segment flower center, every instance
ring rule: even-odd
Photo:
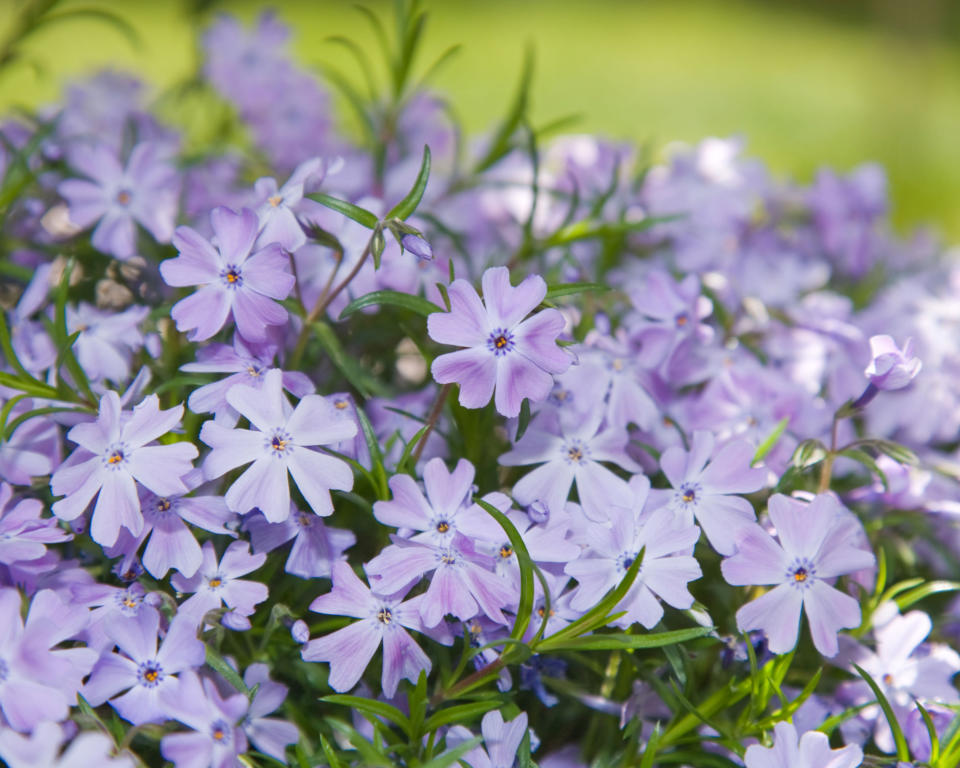
[[[133,593],[128,590],[116,593],[115,600],[121,611],[126,614],[134,613],[139,606],[142,600],[141,596]]]
[[[312,524],[312,520],[310,516],[302,513],[298,516],[297,520],[299,524],[302,528],[309,528]]]
[[[148,688],[154,688],[162,682],[164,678],[163,669],[156,661],[148,661],[139,665],[138,670],[138,680],[140,684]]]
[[[511,546],[507,544],[503,544],[499,550],[499,554],[501,558],[506,559],[512,556],[513,550]]]
[[[392,612],[388,607],[384,606],[377,612],[377,620],[386,625],[391,623],[392,619]]]
[[[574,463],[578,464],[583,463],[589,454],[589,450],[585,444],[579,440],[574,440],[564,445],[563,452],[564,460],[568,463]]]
[[[809,588],[816,575],[816,570],[812,562],[806,558],[797,558],[791,565],[787,572],[786,577],[789,583],[799,589],[805,589]]]
[[[808,578],[808,574],[806,570],[801,567],[794,572],[793,577],[796,582],[804,582]]]
[[[282,430],[277,430],[273,435],[267,444],[268,454],[276,457],[280,457],[292,450],[292,440],[289,434]]]
[[[449,566],[456,564],[457,558],[456,554],[451,550],[446,550],[439,556],[439,560],[441,564]]]
[[[488,338],[487,343],[488,348],[495,356],[499,357],[504,355],[513,350],[515,344],[513,336],[506,328],[498,328],[493,330]]]
[[[103,456],[103,462],[107,469],[114,470],[119,470],[127,459],[123,444],[119,444],[110,447]]]
[[[128,190],[122,189],[117,194],[115,198],[116,202],[120,205],[125,206],[129,205],[132,199],[131,193]]]
[[[686,312],[682,312],[675,316],[675,323],[677,328],[683,328],[689,321],[689,317]]]
[[[222,744],[228,744],[230,741],[230,733],[231,729],[229,724],[225,721],[221,719],[214,722],[211,727],[211,735],[215,742]]]
[[[618,565],[625,573],[633,565],[638,553],[628,552],[622,554],[618,559]]]
[[[256,365],[251,364],[247,367],[247,371],[248,375],[252,378],[259,378],[262,373],[262,368]]]
[[[611,362],[611,366],[614,371],[619,372],[623,371],[625,366],[624,361],[620,358],[616,358]]]
[[[701,489],[700,485],[695,483],[683,483],[678,490],[678,497],[680,502],[685,505],[696,505],[699,499],[698,493]]]
[[[222,577],[218,574],[212,578],[208,581],[208,586],[212,589],[217,589],[221,587],[223,583]]]
[[[537,613],[540,618],[544,618],[545,614],[545,608],[542,606],[537,609]],[[551,608],[549,612],[549,616],[555,616],[555,611]]]
[[[272,207],[276,207],[280,205],[283,201],[283,196],[279,195],[268,197],[268,201]]]
[[[438,533],[445,534],[450,530],[450,526],[449,522],[445,520],[440,520],[436,525],[436,529]]]
[[[884,674],[882,679],[885,685],[889,687],[892,687],[894,683],[894,678],[891,673]]]
[[[348,404],[347,400],[343,399],[338,399],[334,401],[334,407],[338,410],[343,410],[347,408]]]
[[[156,508],[158,512],[162,513],[167,512],[171,509],[171,503],[169,499],[165,498],[161,498],[157,500]]]
[[[237,288],[241,286],[243,282],[242,273],[238,266],[232,265],[228,265],[225,269],[221,271],[220,276],[225,285],[229,288]]]

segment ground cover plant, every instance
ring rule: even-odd
[[[345,70],[308,71],[287,52],[291,30],[269,12],[250,26],[224,14],[204,28],[196,76],[163,94],[115,71],[75,83],[52,108],[11,115],[0,131],[3,309],[0,322],[0,758],[11,766],[218,766],[729,766],[803,768],[960,764],[956,603],[960,404],[960,275],[951,252],[928,236],[902,237],[889,230],[883,169],[823,170],[808,187],[773,178],[737,139],[708,139],[652,159],[641,149],[572,133],[565,118],[540,126],[529,120],[532,56],[485,136],[464,136],[457,126],[454,98],[430,91],[430,75],[445,62],[417,58],[427,16],[416,4],[399,2],[391,15],[361,9],[376,45],[339,38]],[[53,3],[31,3],[0,62],[15,65],[18,40],[69,17]]]

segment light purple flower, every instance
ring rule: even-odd
[[[164,157],[166,150],[155,142],[142,142],[133,148],[125,168],[121,166],[115,154],[103,145],[78,144],[69,156],[70,164],[92,180],[67,179],[60,184],[58,191],[67,200],[71,223],[83,229],[100,220],[92,236],[92,246],[123,261],[136,253],[136,222],[147,229],[158,242],[170,242],[176,216],[180,182],[176,170]]]
[[[136,725],[152,722],[163,722],[167,717],[166,707],[161,701],[162,692],[176,685],[177,674],[186,669],[196,668],[205,662],[205,645],[198,639],[196,622],[185,614],[178,614],[172,622],[158,651],[159,614],[155,611],[142,611],[136,617],[116,619],[105,629],[121,653],[106,653],[97,663],[80,694],[94,707],[108,701],[121,717]]]
[[[0,728],[0,757],[9,768],[87,768],[92,765],[101,768],[134,768],[133,759],[127,755],[113,756],[114,746],[111,737],[96,731],[86,731],[69,738],[68,731],[56,723],[48,721],[39,724],[29,736],[22,736],[11,730]],[[70,742],[63,754],[59,756],[60,748],[66,740]]]
[[[76,695],[82,680],[90,671],[97,659],[96,652],[84,647],[56,649],[56,645],[81,633],[90,619],[87,608],[66,603],[52,590],[43,590],[34,595],[25,623],[20,615],[21,597],[16,589],[0,588],[0,710],[10,727],[18,731],[30,731],[45,720],[61,721],[67,718],[70,706],[76,705]]]
[[[485,748],[478,746],[465,754],[461,759],[475,768],[512,768],[519,754],[520,745],[528,731],[528,716],[524,711],[509,721],[504,721],[502,714],[495,710],[485,714],[481,722],[481,731]],[[472,739],[474,735],[463,726],[454,726],[447,734],[446,744],[449,749]],[[536,739],[531,732],[531,740]]]
[[[204,423],[199,438],[213,449],[205,460],[204,470],[208,479],[216,478],[239,466],[254,462],[232,485],[225,495],[228,508],[242,515],[258,507],[270,522],[281,522],[290,515],[289,472],[312,510],[320,516],[330,515],[333,510],[330,489],[349,491],[353,484],[353,472],[343,460],[311,450],[310,446],[330,445],[354,436],[357,430],[354,423],[336,418],[331,404],[319,395],[308,395],[302,398],[295,408],[291,408],[282,391],[282,373],[274,368],[266,373],[261,388],[236,385],[226,394],[229,404],[249,420],[253,429],[228,429],[211,421]]]
[[[394,696],[401,678],[415,683],[421,671],[431,672],[431,661],[404,628],[425,632],[420,613],[420,605],[427,597],[422,595],[400,603],[406,589],[390,595],[371,591],[357,576],[349,564],[343,561],[333,564],[333,591],[315,598],[309,610],[325,614],[352,616],[361,620],[342,629],[306,643],[301,652],[303,659],[309,662],[330,662],[329,685],[338,692],[349,691],[357,684],[377,649],[383,644],[383,657],[381,683],[384,694],[389,697]]]
[[[267,599],[270,590],[263,583],[237,578],[262,567],[266,560],[266,554],[250,555],[248,542],[234,541],[229,545],[218,564],[212,541],[207,541],[203,547],[203,561],[195,575],[189,579],[177,574],[171,575],[171,585],[181,593],[195,593],[180,606],[180,611],[199,622],[207,612],[220,608],[225,603],[231,612],[243,617],[253,614],[257,605]]]
[[[50,274],[52,268],[50,264],[40,264],[14,308],[8,314],[8,324],[13,350],[20,364],[30,372],[36,374],[46,370],[56,361],[57,351],[52,340],[41,322],[29,319],[43,307],[50,289]]]
[[[607,508],[612,504],[627,504],[629,497],[626,483],[599,462],[609,462],[633,472],[639,472],[641,467],[628,456],[625,449],[629,438],[624,425],[612,425],[601,430],[602,409],[598,407],[591,416],[574,419],[547,419],[547,413],[538,416],[514,448],[499,457],[499,463],[506,466],[541,465],[522,477],[513,487],[513,496],[522,506],[540,502],[545,504],[550,513],[563,509],[571,488],[575,482],[584,513],[591,520],[605,520]]]
[[[149,313],[149,308],[145,306],[132,306],[121,312],[109,312],[100,310],[89,304],[82,302],[75,307],[68,305],[66,309],[66,322],[68,333],[78,333],[73,349],[82,368],[91,381],[107,380],[121,385],[129,379],[133,354],[144,345],[144,337],[139,326]]]
[[[165,690],[161,696],[161,702],[170,716],[193,729],[192,733],[176,733],[165,735],[161,741],[161,754],[178,768],[233,768],[238,765],[237,756],[247,751],[247,739],[239,723],[249,709],[247,697],[240,693],[223,699],[210,679],[199,679],[191,670],[181,674],[175,687]]]
[[[774,745],[768,748],[755,744],[748,747],[744,759],[746,768],[855,768],[861,765],[863,760],[863,753],[859,746],[850,745],[835,750],[831,749],[827,735],[819,731],[808,731],[798,738],[797,731],[793,724],[783,721],[774,725]]]
[[[142,532],[143,520],[137,488],[138,482],[159,496],[183,494],[188,490],[181,478],[192,469],[191,460],[197,456],[197,448],[189,442],[178,442],[167,445],[148,445],[178,425],[183,412],[183,405],[160,411],[157,395],[149,395],[129,414],[122,412],[118,395],[110,390],[100,400],[99,414],[96,421],[79,424],[71,429],[66,437],[80,446],[55,472],[50,483],[53,494],[66,496],[52,505],[53,513],[64,520],[74,520],[83,513],[93,498],[97,497],[90,528],[92,539],[107,547],[116,541],[122,526],[135,536]]]
[[[496,267],[486,271],[482,277],[483,301],[467,280],[455,280],[448,289],[452,311],[428,315],[428,333],[434,341],[466,348],[436,357],[431,368],[435,380],[441,383],[458,383],[460,388],[459,402],[466,408],[479,408],[487,405],[495,391],[495,405],[498,412],[509,417],[518,416],[523,398],[536,402],[546,398],[553,384],[552,374],[561,373],[569,367],[572,358],[555,344],[564,327],[564,317],[555,309],[543,310],[527,320],[523,319],[542,302],[546,294],[546,284],[540,276],[530,275],[518,286],[512,288],[507,267]]]
[[[320,158],[312,158],[299,164],[286,183],[279,190],[275,179],[268,177],[258,179],[255,185],[258,202],[256,209],[260,231],[258,242],[259,246],[277,242],[285,251],[294,252],[308,241],[297,219],[295,209],[303,198],[306,184],[310,182],[314,184],[321,182],[325,170],[323,162]]]
[[[626,629],[637,621],[649,630],[658,623],[663,615],[661,600],[676,608],[687,609],[693,605],[694,599],[688,590],[687,583],[701,577],[702,571],[692,552],[701,531],[695,525],[663,508],[641,517],[650,482],[639,475],[630,485],[636,500],[631,508],[615,506],[609,508],[610,527],[591,525],[586,527],[588,546],[583,556],[566,564],[564,572],[578,580],[579,586],[569,605],[575,610],[586,611],[594,605],[611,589],[621,582],[628,569],[643,550],[643,559],[635,581],[613,612],[626,612],[613,624]]]
[[[0,483],[0,563],[9,565],[17,562],[37,560],[46,554],[46,544],[60,543],[69,540],[73,537],[58,527],[56,518],[41,518],[43,504],[37,499],[24,499],[13,505],[11,504],[13,493],[11,486],[6,483]]]
[[[834,496],[822,493],[807,503],[776,493],[768,501],[768,512],[779,538],[779,544],[758,525],[742,529],[735,554],[721,562],[723,577],[733,585],[775,585],[773,589],[740,608],[736,615],[738,629],[744,632],[759,629],[766,633],[771,651],[778,654],[788,653],[797,643],[801,612],[806,611],[814,644],[821,654],[830,657],[838,653],[838,630],[859,626],[861,618],[860,606],[855,599],[831,586],[829,582],[839,576],[872,566],[875,561],[873,554],[855,545],[842,507]]]
[[[244,529],[250,533],[254,553],[267,553],[294,539],[284,570],[302,578],[328,578],[331,574],[333,564],[342,559],[344,551],[356,544],[356,536],[352,531],[328,526],[314,514],[300,511],[291,503],[290,515],[287,519],[278,523],[269,523],[261,513],[248,514],[244,522]]]
[[[902,350],[898,347],[892,337],[884,335],[870,337],[871,361],[863,373],[878,390],[890,391],[904,388],[916,377],[922,366],[921,360],[913,356],[913,339],[907,339]]]
[[[732,555],[736,548],[736,538],[739,530],[754,523],[756,519],[752,504],[737,494],[755,492],[763,486],[766,470],[750,466],[756,448],[744,440],[734,440],[717,447],[712,433],[699,430],[693,433],[689,453],[678,446],[668,447],[661,456],[660,465],[672,487],[672,492],[662,491],[654,492],[654,501],[665,502],[670,509],[692,523],[694,519],[698,522],[711,546],[722,555]]]
[[[254,342],[266,341],[266,327],[286,323],[288,312],[274,300],[286,299],[296,282],[288,270],[289,262],[280,246],[274,242],[252,253],[258,232],[257,214],[245,208],[239,213],[222,206],[211,211],[211,222],[217,243],[216,247],[190,227],[179,227],[172,238],[180,256],[161,263],[160,270],[165,282],[173,287],[201,286],[199,290],[176,303],[170,313],[180,331],[190,331],[189,340],[200,341],[210,338],[222,328],[232,313],[240,336]]]
[[[299,733],[297,727],[288,721],[266,716],[280,707],[287,696],[288,690],[286,686],[271,680],[269,676],[269,668],[267,664],[258,663],[248,666],[242,678],[249,689],[257,691],[251,700],[248,712],[241,724],[241,728],[256,749],[284,763],[286,759],[285,754],[287,745],[296,743],[299,739]]]
[[[59,426],[49,417],[35,416],[20,424],[9,438],[0,444],[0,478],[16,485],[30,485],[33,478],[51,474],[61,459],[61,436]],[[8,426],[15,419],[42,406],[38,400],[25,399],[17,402],[10,411]]]

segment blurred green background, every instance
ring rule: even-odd
[[[960,3],[948,0],[488,0],[424,0],[431,13],[419,66],[424,67],[454,41],[464,48],[435,79],[435,85],[448,93],[469,131],[481,131],[499,117],[512,92],[526,43],[536,45],[536,72],[532,93],[535,123],[572,113],[583,115],[575,130],[646,143],[656,149],[672,141],[741,134],[748,139],[748,152],[764,159],[776,173],[807,181],[822,164],[845,170],[870,159],[884,163],[890,174],[895,221],[900,228],[930,222],[952,239],[960,239]],[[114,28],[87,19],[42,30],[26,48],[41,68],[18,65],[0,78],[0,107],[54,101],[65,81],[107,65],[141,74],[160,87],[187,75],[194,63],[198,30],[188,21],[183,0],[90,0],[81,6],[108,8],[127,19],[140,35],[135,46]],[[270,4],[294,29],[294,47],[302,63],[335,62],[345,72],[354,66],[326,37],[344,34],[372,48],[370,29],[348,0],[276,1]],[[252,20],[264,2],[221,2],[214,6]],[[0,29],[8,29],[18,0],[0,0]],[[389,5],[370,1],[369,6],[387,13]]]

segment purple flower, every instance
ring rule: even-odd
[[[256,388],[262,384],[264,375],[273,365],[276,350],[273,345],[255,345],[246,343],[240,335],[235,334],[233,345],[213,344],[198,350],[197,361],[180,366],[182,371],[193,373],[228,373],[233,374],[214,382],[199,387],[191,393],[187,403],[190,410],[196,413],[212,412],[219,423],[225,426],[234,426],[240,417],[225,399],[230,388],[237,384],[247,384]],[[309,377],[299,371],[283,372],[282,378],[284,388],[298,398],[315,392],[315,388]]]
[[[698,522],[711,546],[722,555],[732,555],[736,548],[736,537],[739,530],[754,523],[756,518],[752,505],[745,499],[735,494],[754,492],[762,487],[767,470],[751,467],[751,461],[756,449],[746,440],[733,440],[716,448],[713,434],[707,431],[696,431],[693,435],[688,453],[678,446],[668,447],[661,456],[661,467],[672,487],[672,492],[661,491],[654,496],[667,497],[666,505],[692,523],[694,519]]]
[[[459,402],[466,408],[479,408],[487,405],[495,391],[495,405],[498,412],[509,417],[518,416],[523,398],[536,402],[546,398],[553,384],[552,375],[566,371],[572,358],[555,344],[564,327],[564,319],[558,310],[547,309],[526,320],[523,319],[544,300],[547,285],[540,276],[530,275],[518,287],[512,287],[506,266],[486,270],[482,278],[483,302],[467,280],[455,280],[448,289],[452,311],[428,316],[428,333],[434,341],[466,348],[436,357],[432,365],[433,377],[440,383],[458,383],[460,388]]]
[[[797,642],[801,612],[806,611],[815,648],[824,656],[833,657],[838,651],[837,633],[840,629],[857,627],[861,619],[860,607],[856,600],[831,586],[828,580],[869,567],[875,562],[873,554],[854,545],[845,517],[845,511],[834,496],[820,493],[809,504],[775,493],[768,502],[768,513],[780,539],[778,544],[761,528],[755,525],[742,529],[735,554],[721,563],[723,577],[733,585],[775,585],[773,589],[739,609],[736,615],[738,628],[744,632],[760,628],[766,633],[772,653],[783,654],[792,650]]]
[[[481,731],[485,748],[478,746],[465,754],[461,759],[475,768],[512,768],[519,754],[520,745],[528,731],[528,715],[524,712],[505,722],[500,712],[495,710],[485,714],[481,722]],[[463,726],[454,726],[447,734],[446,744],[449,749],[472,739],[474,735]],[[531,740],[536,739],[531,732]]]
[[[297,510],[292,503],[288,519],[277,523],[269,523],[262,514],[256,513],[247,516],[244,522],[244,529],[250,532],[253,549],[256,554],[270,552],[290,540],[294,541],[285,565],[285,571],[303,578],[328,578],[331,574],[333,564],[342,559],[344,551],[356,544],[356,536],[352,531],[327,526],[315,515]]]
[[[589,543],[583,556],[566,564],[564,571],[578,580],[579,586],[569,605],[575,610],[586,611],[594,605],[611,589],[621,582],[628,569],[643,550],[643,559],[634,582],[625,596],[612,611],[626,613],[613,623],[625,629],[638,621],[649,630],[658,623],[664,614],[659,599],[678,609],[689,609],[695,600],[686,587],[688,582],[700,578],[702,572],[692,552],[700,533],[699,528],[662,507],[642,519],[641,515],[650,481],[637,482],[636,477],[631,487],[636,499],[632,509],[616,506],[609,508],[610,527],[591,525],[586,528]]]
[[[306,236],[296,217],[295,208],[303,198],[305,185],[309,182],[315,183],[321,182],[325,169],[321,158],[312,158],[301,163],[282,187],[278,189],[275,179],[266,177],[257,180],[255,185],[258,201],[256,212],[258,217],[260,232],[258,242],[261,246],[276,242],[286,251],[291,252],[295,251],[307,242]]]
[[[247,739],[239,723],[248,710],[248,698],[240,693],[223,699],[210,679],[201,680],[191,671],[184,671],[175,685],[164,691],[160,698],[169,716],[193,729],[193,733],[175,733],[164,736],[161,741],[161,752],[164,758],[174,763],[177,768],[232,768],[238,764],[237,756],[247,751]]]
[[[84,647],[57,649],[52,647],[83,632],[89,619],[89,612],[86,608],[65,603],[53,590],[43,590],[34,595],[25,623],[20,614],[21,598],[16,589],[0,588],[0,683],[0,710],[11,728],[20,731],[29,731],[45,720],[61,721],[67,718],[70,706],[76,705],[76,696],[82,681],[96,661],[97,653]]]
[[[299,732],[295,725],[287,721],[265,716],[279,708],[287,696],[288,690],[287,686],[272,681],[269,676],[269,668],[267,664],[257,663],[247,667],[243,679],[248,688],[256,691],[251,700],[248,712],[241,724],[241,728],[256,749],[284,763],[286,759],[285,754],[287,745],[296,743],[299,739]]]
[[[114,748],[113,740],[101,732],[87,731],[76,734],[73,738],[68,738],[68,731],[56,723],[48,721],[39,724],[28,737],[22,736],[11,730],[0,728],[0,757],[9,768],[81,768],[85,766],[96,766],[100,768],[134,768],[134,761],[127,755],[113,756]],[[63,754],[58,757],[61,745],[68,739],[69,744]]]
[[[50,418],[34,417],[20,424],[9,438],[0,443],[0,478],[16,485],[30,485],[34,477],[49,475],[60,462],[61,454],[61,440],[60,431],[56,423]],[[16,402],[10,412],[7,426],[16,418],[43,406],[36,400],[27,399]]]
[[[164,156],[165,150],[158,143],[142,142],[132,149],[126,168],[122,167],[114,153],[103,145],[78,144],[70,156],[70,164],[92,180],[67,179],[57,189],[69,204],[70,221],[83,230],[99,220],[92,237],[92,246],[123,261],[136,253],[136,222],[147,229],[158,242],[169,242],[174,229],[179,191],[179,178],[175,169]]]
[[[458,533],[451,541],[438,546],[424,542],[409,541],[396,536],[392,537],[393,545],[386,548],[366,565],[366,571],[379,593],[390,594],[404,590],[428,573],[434,573],[421,605],[421,616],[426,627],[436,627],[445,615],[451,614],[462,620],[470,619],[481,611],[493,620],[502,624],[508,623],[502,612],[502,608],[514,604],[517,598],[515,591],[492,572],[493,558],[477,552],[472,542]]]
[[[861,765],[863,760],[863,752],[859,746],[850,745],[834,750],[830,748],[828,736],[820,731],[808,731],[798,738],[797,730],[793,724],[784,721],[774,724],[774,745],[768,748],[755,744],[748,747],[744,759],[746,768],[855,768]]]
[[[545,413],[537,418],[513,449],[499,457],[499,463],[506,466],[542,464],[518,481],[513,489],[513,497],[522,505],[528,505],[538,501],[544,503],[551,514],[563,508],[574,481],[584,512],[590,520],[604,520],[610,504],[625,503],[629,496],[626,483],[599,462],[610,462],[630,471],[638,472],[642,468],[625,453],[628,436],[624,425],[613,425],[601,430],[602,409],[597,408],[591,416],[574,419],[544,420]]]
[[[431,661],[404,628],[425,632],[420,613],[420,605],[427,597],[419,596],[405,602],[400,602],[407,589],[402,590],[391,595],[371,591],[357,576],[348,563],[341,561],[333,565],[333,591],[316,598],[309,607],[313,611],[325,614],[352,616],[361,620],[342,629],[306,643],[301,652],[304,660],[310,662],[330,662],[329,685],[338,692],[348,691],[355,686],[378,648],[383,644],[382,687],[385,696],[393,697],[401,678],[415,683],[421,671],[431,672]]]
[[[78,333],[73,349],[81,366],[88,377],[94,381],[106,379],[120,385],[130,377],[132,354],[143,346],[144,338],[139,326],[150,311],[147,306],[133,306],[121,312],[108,312],[97,309],[91,305],[82,302],[75,307],[68,305],[66,309],[67,330],[70,334]]]
[[[161,262],[160,269],[163,279],[171,286],[201,286],[198,291],[176,303],[170,313],[180,331],[191,331],[190,340],[201,341],[210,338],[222,328],[232,313],[240,336],[254,342],[266,341],[266,327],[286,323],[288,311],[273,300],[282,300],[288,296],[295,282],[293,275],[288,272],[288,259],[279,245],[272,243],[251,254],[258,232],[258,221],[255,212],[245,208],[239,213],[223,206],[211,211],[211,222],[217,242],[217,248],[190,227],[178,227],[172,239],[180,254],[177,258]]]
[[[121,653],[106,654],[98,661],[81,693],[92,706],[98,706],[108,700],[121,717],[136,725],[152,722],[163,722],[167,717],[166,707],[160,702],[163,692],[176,685],[178,672],[203,665],[205,658],[205,646],[197,637],[197,627],[193,619],[182,613],[173,620],[158,651],[159,614],[155,611],[143,611],[133,618],[120,618],[108,624],[106,631]]]
[[[237,578],[262,567],[266,560],[266,554],[250,555],[248,542],[234,541],[229,545],[218,564],[212,541],[207,541],[203,547],[203,561],[195,575],[189,579],[175,573],[171,578],[171,585],[181,593],[195,593],[180,606],[180,611],[199,622],[208,611],[219,609],[223,603],[234,613],[244,617],[253,614],[257,604],[267,599],[270,590],[263,583]]]
[[[892,337],[885,335],[878,335],[870,338],[871,360],[864,372],[872,385],[881,390],[890,391],[904,388],[916,377],[922,366],[921,361],[912,355],[913,349],[912,339],[907,340],[902,350],[896,344]]]
[[[82,514],[96,495],[97,499],[90,528],[91,537],[103,546],[110,546],[116,541],[122,526],[136,536],[143,528],[143,519],[137,489],[138,482],[159,496],[183,494],[188,490],[181,479],[192,469],[191,461],[198,453],[195,446],[184,441],[166,445],[147,445],[175,427],[181,420],[183,405],[161,411],[157,395],[147,396],[129,415],[122,412],[118,395],[110,390],[100,399],[99,414],[96,421],[79,424],[71,429],[66,437],[80,446],[55,472],[50,483],[53,494],[66,496],[52,505],[53,513],[64,520],[74,520]]]
[[[0,563],[9,565],[17,562],[37,560],[46,554],[46,544],[60,543],[69,540],[73,537],[60,529],[55,518],[40,518],[44,505],[36,499],[24,499],[11,506],[12,496],[12,488],[7,483],[0,483]]]
[[[205,460],[204,470],[208,479],[219,477],[233,468],[254,462],[233,484],[224,496],[230,509],[243,515],[258,507],[270,522],[281,522],[290,515],[289,472],[312,510],[322,517],[333,512],[330,489],[351,490],[354,475],[345,461],[309,449],[310,446],[330,445],[356,435],[356,424],[336,418],[331,404],[319,395],[306,395],[292,410],[282,391],[282,373],[274,368],[266,373],[261,388],[236,385],[226,394],[229,404],[249,420],[253,429],[228,429],[210,421],[204,423],[199,438],[213,449]]]

